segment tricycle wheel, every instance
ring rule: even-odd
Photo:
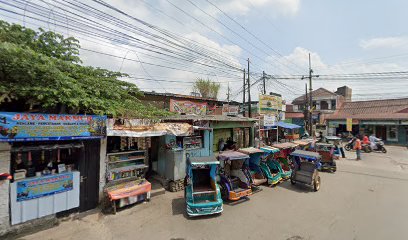
[[[294,181],[292,177],[291,176],[290,181],[292,185],[296,184],[296,182]]]
[[[318,191],[320,188],[320,183],[321,185],[320,180],[320,176],[317,176],[314,180],[314,185],[313,183],[314,191]]]
[[[387,151],[383,146],[382,151],[382,153],[387,153]]]
[[[223,200],[227,200],[228,198],[228,192],[227,188],[223,185],[221,183],[220,188],[221,196]]]

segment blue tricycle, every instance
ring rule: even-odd
[[[223,210],[223,202],[221,196],[221,192],[218,184],[216,178],[219,161],[213,156],[211,157],[188,157],[187,162],[185,182],[185,199],[187,207],[187,213],[190,217],[214,214],[221,213]]]

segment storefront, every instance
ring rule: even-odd
[[[117,207],[121,207],[141,201],[150,199],[151,183],[146,178],[146,174],[158,169],[158,159],[160,159],[160,143],[165,136],[171,136],[190,135],[192,130],[191,124],[183,124],[161,123],[157,120],[143,119],[108,119],[108,135],[106,159],[106,185],[103,189],[115,212]],[[172,142],[175,144],[178,142],[175,138]]]
[[[5,171],[6,168],[13,178],[9,184],[9,203],[10,209],[9,213],[11,225],[22,223],[35,219],[69,210],[84,211],[95,208],[98,204],[100,151],[101,140],[106,134],[106,120],[105,116],[16,113],[0,112],[0,138],[2,149],[0,164]]]

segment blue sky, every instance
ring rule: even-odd
[[[340,74],[389,71],[405,71],[408,67],[408,35],[406,24],[408,16],[405,12],[408,7],[408,2],[400,0],[381,1],[377,0],[343,1],[335,0],[155,0],[106,0],[107,2],[131,15],[198,43],[218,57],[222,56],[223,60],[241,69],[246,67],[245,59],[251,58],[251,71],[259,75],[263,70],[272,75],[300,75],[308,73],[308,52],[312,57],[312,63],[315,74]],[[235,99],[240,100],[241,75],[240,71],[232,73],[228,79],[218,72],[191,64],[178,62],[171,59],[162,60],[129,42],[104,41],[66,28],[53,25],[54,15],[60,13],[65,16],[67,26],[73,26],[66,11],[73,11],[68,7],[61,8],[60,0],[45,0],[48,4],[38,0],[26,1],[48,8],[49,24],[2,11],[0,18],[35,28],[41,27],[79,38],[84,48],[122,57],[112,57],[87,51],[80,51],[85,64],[130,73],[135,78],[126,80],[136,83],[142,90],[162,92],[166,91],[187,94],[191,91],[191,82],[198,77],[209,78],[222,84],[219,99],[225,99],[228,80]],[[356,99],[402,97],[407,96],[408,81],[404,79],[373,80],[367,79],[357,81],[341,80],[335,81],[322,78],[315,80],[314,88],[321,87],[333,90],[340,86],[347,85],[353,88]],[[305,82],[300,80],[281,80],[285,87],[273,81],[267,82],[267,90],[280,93],[289,101],[303,92]],[[89,0],[82,2],[133,25],[143,28],[138,22]],[[140,61],[173,67],[182,67],[197,73],[187,72],[140,63]],[[214,4],[249,31],[249,33],[209,3]],[[135,37],[141,37],[116,26],[111,27]],[[27,16],[36,16],[30,11],[30,5],[26,4]],[[253,99],[257,99],[258,85],[253,90]],[[23,13],[10,6],[1,7]],[[197,59],[203,63],[207,63],[209,59]],[[170,80],[174,82],[162,81],[158,83],[157,79]],[[254,82],[260,76],[252,76]],[[251,35],[255,35],[262,43]],[[83,13],[86,18],[90,15]]]

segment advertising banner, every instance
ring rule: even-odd
[[[235,105],[223,104],[222,111],[222,115],[238,115],[239,110],[239,106]]]
[[[24,113],[0,112],[0,142],[5,141],[9,142],[16,141],[30,141],[53,140],[69,140],[78,139],[99,138],[106,135],[106,116],[84,115],[47,114],[37,113]]]
[[[352,118],[347,118],[346,123],[346,127],[347,129],[346,130],[350,132],[352,131],[352,125],[353,123]]]
[[[182,101],[170,99],[170,111],[173,112],[189,114],[202,115],[206,115],[207,113],[207,103],[201,103],[189,101]]]
[[[17,201],[23,201],[38,198],[55,194],[63,192],[73,190],[73,173],[64,173],[66,174],[53,175],[37,178],[19,181],[17,184]]]
[[[275,114],[279,111],[282,111],[282,98],[278,96],[270,95],[259,95],[259,114],[262,115],[277,115]]]

